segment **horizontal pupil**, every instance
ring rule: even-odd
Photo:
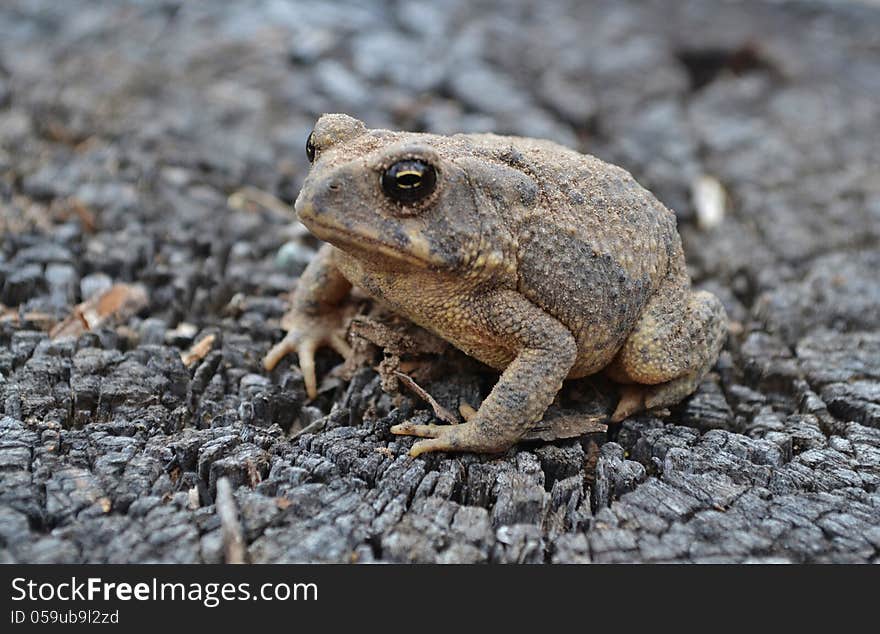
[[[387,197],[404,206],[414,204],[428,197],[434,190],[436,182],[436,173],[433,167],[421,160],[415,159],[404,159],[393,164],[381,173],[380,182],[382,189]]]
[[[397,174],[397,183],[399,187],[406,188],[408,189],[418,187],[421,183],[421,174],[417,172],[402,172]]]

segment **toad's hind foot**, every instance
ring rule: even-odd
[[[646,386],[638,385],[622,385],[620,399],[614,413],[610,416],[610,421],[617,424],[626,418],[645,409],[645,398]]]
[[[459,413],[464,420],[468,421],[476,414],[476,410],[471,405],[466,402],[461,402],[459,405]]]
[[[661,384],[651,386],[636,384],[621,385],[621,396],[617,406],[609,421],[618,423],[631,416],[640,412],[658,410],[676,404],[694,392],[698,386],[704,372],[696,372]]]
[[[409,455],[415,457],[423,453],[435,451],[466,451],[484,453],[499,453],[505,451],[517,442],[515,437],[508,438],[494,434],[489,434],[474,421],[461,424],[445,425],[404,423],[393,426],[390,431],[397,435],[408,435],[428,439],[416,442],[410,450]]]

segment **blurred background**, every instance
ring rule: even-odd
[[[876,164],[880,78],[877,10],[865,3],[650,1],[564,2],[439,0],[435,2],[247,0],[223,2],[6,0],[0,8],[0,228],[7,235],[34,232],[75,252],[73,269],[31,270],[30,278],[9,282],[18,248],[6,240],[0,256],[0,303],[54,312],[83,298],[82,277],[98,272],[123,281],[155,276],[154,306],[169,323],[210,312],[237,292],[285,292],[315,246],[272,200],[292,203],[308,166],[302,146],[317,115],[345,111],[371,126],[435,132],[491,131],[549,138],[624,166],[678,214],[696,276],[727,287],[726,301],[740,319],[762,285],[763,271],[828,251],[875,241],[880,230]],[[212,270],[209,256],[224,262]]]

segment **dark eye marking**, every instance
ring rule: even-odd
[[[405,159],[397,162],[383,172],[381,176],[381,185],[385,195],[397,202],[404,204],[411,204],[423,199],[434,191],[436,184],[436,169],[426,162],[418,159]]]
[[[314,141],[314,131],[309,136],[306,143],[306,154],[308,159],[310,163],[314,162],[316,154],[316,149]]]

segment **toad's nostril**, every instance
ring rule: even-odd
[[[337,191],[341,189],[341,185],[339,182],[333,181],[335,182],[331,182],[328,186],[329,191]]]

